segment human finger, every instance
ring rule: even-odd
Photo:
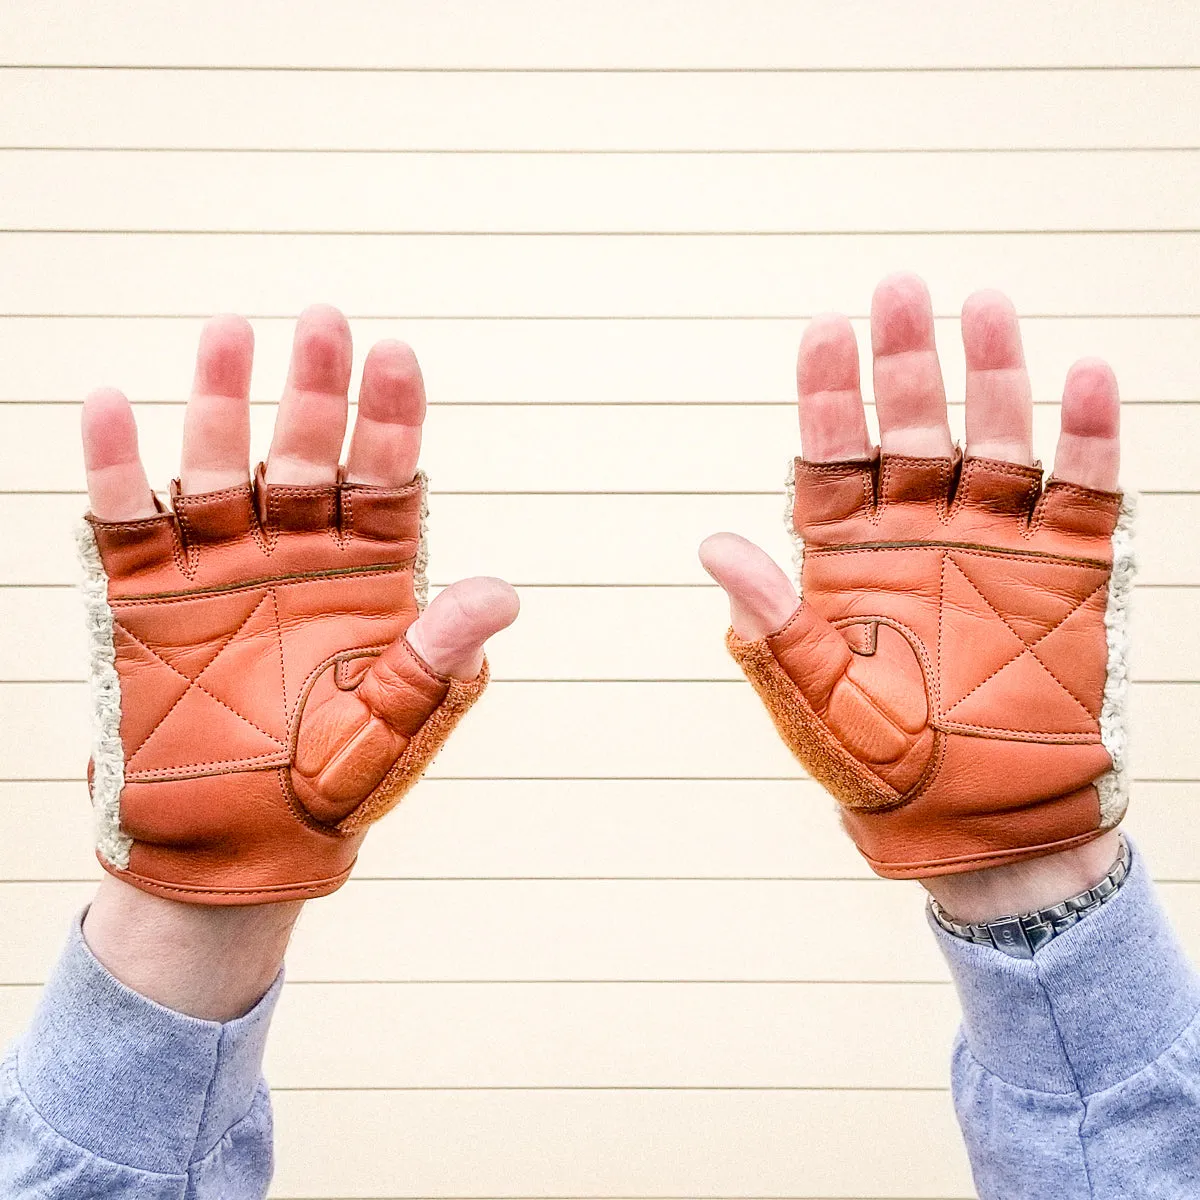
[[[388,340],[377,343],[370,351],[364,364],[357,414],[347,458],[346,479],[351,482],[382,487],[401,487],[412,480],[417,468],[426,403],[422,374],[413,349],[403,342]]]
[[[352,365],[352,341],[348,323],[342,313],[329,305],[316,305],[304,310],[297,323],[288,378],[281,401],[266,467],[267,482],[290,485],[328,485],[336,482],[347,417],[349,385]]]
[[[802,336],[797,363],[797,375],[802,452],[806,460],[818,462],[869,457],[873,451],[867,428],[861,392],[858,349],[854,331],[847,317],[837,314],[824,314],[811,319]]]
[[[180,479],[183,492],[192,495],[243,485],[249,478],[250,429],[249,424],[249,395],[254,346],[254,333],[245,318],[225,313],[208,320],[200,335],[193,386],[185,412]]]
[[[484,646],[488,638],[512,624],[519,612],[519,599],[515,590],[505,580],[489,577],[476,577],[457,581],[438,594],[408,630],[406,636],[411,648],[438,674],[469,681],[477,677],[484,661]]]
[[[794,587],[778,564],[759,547],[736,534],[723,532],[712,535],[700,545],[699,554],[704,569],[726,592],[730,605],[732,626],[738,637],[747,641],[755,641],[780,629],[794,612],[799,601]]]
[[[968,454],[1027,465],[1033,462],[1032,429],[1032,390],[1024,356],[1016,310],[1007,296],[995,290],[979,291],[969,297],[962,308],[961,329],[966,361],[966,441]]]
[[[153,515],[157,511],[151,489],[139,454],[137,430],[132,409],[126,397],[116,389],[104,388],[93,392],[84,400],[81,428],[90,510],[95,517],[104,521],[130,520]]]
[[[881,282],[874,293],[871,308],[874,392],[883,452],[918,457],[947,457],[954,451],[947,416],[945,389],[935,344],[932,304],[927,287],[919,277],[911,274],[894,274]]]
[[[1119,432],[1120,404],[1117,380],[1110,366],[1099,358],[1087,358],[1076,362],[1069,371],[1065,382],[1061,410],[1061,427],[1054,465],[1054,478],[1097,490],[1112,491],[1118,488],[1120,455]]]

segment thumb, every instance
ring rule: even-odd
[[[799,602],[795,589],[781,568],[759,547],[736,534],[718,532],[706,539],[699,548],[699,557],[706,571],[726,591],[730,604],[732,626],[738,637],[746,641],[756,641],[780,629],[794,613]]]
[[[800,601],[792,584],[773,559],[757,546],[736,534],[721,533],[710,536],[700,547],[700,558],[708,573],[725,589],[730,601],[733,631],[744,644],[771,637],[770,654],[812,703],[823,708],[851,661],[851,653],[845,638],[809,607],[798,608]],[[759,672],[753,664],[762,653],[748,648],[732,649],[736,659],[753,680]]]
[[[489,637],[512,624],[518,614],[520,605],[516,591],[504,580],[488,577],[475,577],[456,582],[438,594],[406,633],[408,644],[436,673],[463,680],[473,680],[482,668],[484,644]]]

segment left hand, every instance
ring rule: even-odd
[[[885,280],[874,294],[871,318],[875,394],[882,454],[946,460],[954,450],[947,415],[945,392],[935,346],[932,308],[927,289],[916,276],[902,275]],[[1033,464],[1031,388],[1013,305],[997,292],[979,292],[963,305],[962,333],[967,362],[966,405],[967,455],[1025,465]],[[868,459],[875,453],[868,434],[859,380],[858,349],[849,321],[831,314],[813,319],[803,335],[798,361],[799,415],[804,459],[815,463]],[[1115,833],[1048,858],[927,881],[927,885],[959,920],[976,920],[981,909],[996,905],[1052,903],[1099,880],[1116,857]],[[1079,361],[1069,372],[1064,389],[1054,479],[1101,491],[1116,490],[1119,454],[1117,385],[1111,370],[1100,360]],[[700,547],[703,565],[729,595],[734,634],[753,642],[781,629],[797,609],[798,595],[783,571],[759,548],[734,534],[716,534]]]

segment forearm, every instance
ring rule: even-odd
[[[1004,916],[1029,912],[1052,905],[1094,886],[1108,871],[1119,853],[1119,835],[1115,830],[1082,846],[1058,853],[985,870],[934,877],[923,881],[925,888],[949,915],[961,922],[984,923]]]
[[[303,906],[301,901],[236,907],[200,906],[163,899],[136,889],[111,876],[105,876],[83,921],[83,934],[93,955],[115,978],[147,999],[180,1013],[208,1021],[230,1021],[248,1012],[268,990],[281,968],[291,931]]]
[[[964,1018],[954,1055],[953,1080],[955,1103],[982,1199],[1055,1194],[1062,1200],[1111,1200],[1128,1195],[1174,1197],[1188,1194],[1200,1177],[1200,1133],[1194,1120],[1200,1085],[1200,981],[1188,963],[1155,896],[1145,865],[1135,851],[1129,877],[1117,896],[1026,960],[953,937],[933,924],[962,1001]],[[1053,903],[1095,883],[1077,863],[1046,865],[1024,879],[994,880],[972,891],[970,882],[961,885],[954,901],[942,901],[954,917],[977,922]],[[1056,895],[1037,892],[1059,868],[1065,889]],[[1096,862],[1101,877],[1112,862]]]
[[[47,1200],[84,1194],[109,1198],[257,1200],[266,1193],[272,1166],[271,1109],[260,1065],[269,1023],[281,984],[280,963],[299,905],[210,910],[159,900],[107,877],[83,920],[73,927],[66,951],[49,982],[29,1030],[7,1056],[0,1071],[0,1194],[19,1200]]]

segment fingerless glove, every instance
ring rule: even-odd
[[[1085,843],[1120,822],[1127,803],[1123,710],[1128,679],[1125,625],[1133,574],[1128,509],[1121,496],[1051,480],[1043,491],[1040,469],[977,457],[925,458],[886,456],[869,461],[795,462],[792,525],[803,544],[802,603],[784,627],[761,641],[742,641],[731,630],[727,642],[797,759],[841,804],[843,823],[874,871],[886,877],[928,877],[1018,861]]]
[[[403,636],[423,599],[424,478],[396,491],[350,484],[312,487],[268,485],[260,465],[252,485],[192,496],[172,487],[172,506],[144,519],[109,523],[88,515],[78,537],[85,578],[96,732],[89,778],[98,827],[97,854],[105,870],[150,893],[194,903],[246,904],[324,896],[346,881],[367,827],[399,802],[486,684],[486,669],[471,683],[441,677],[420,660]]]

